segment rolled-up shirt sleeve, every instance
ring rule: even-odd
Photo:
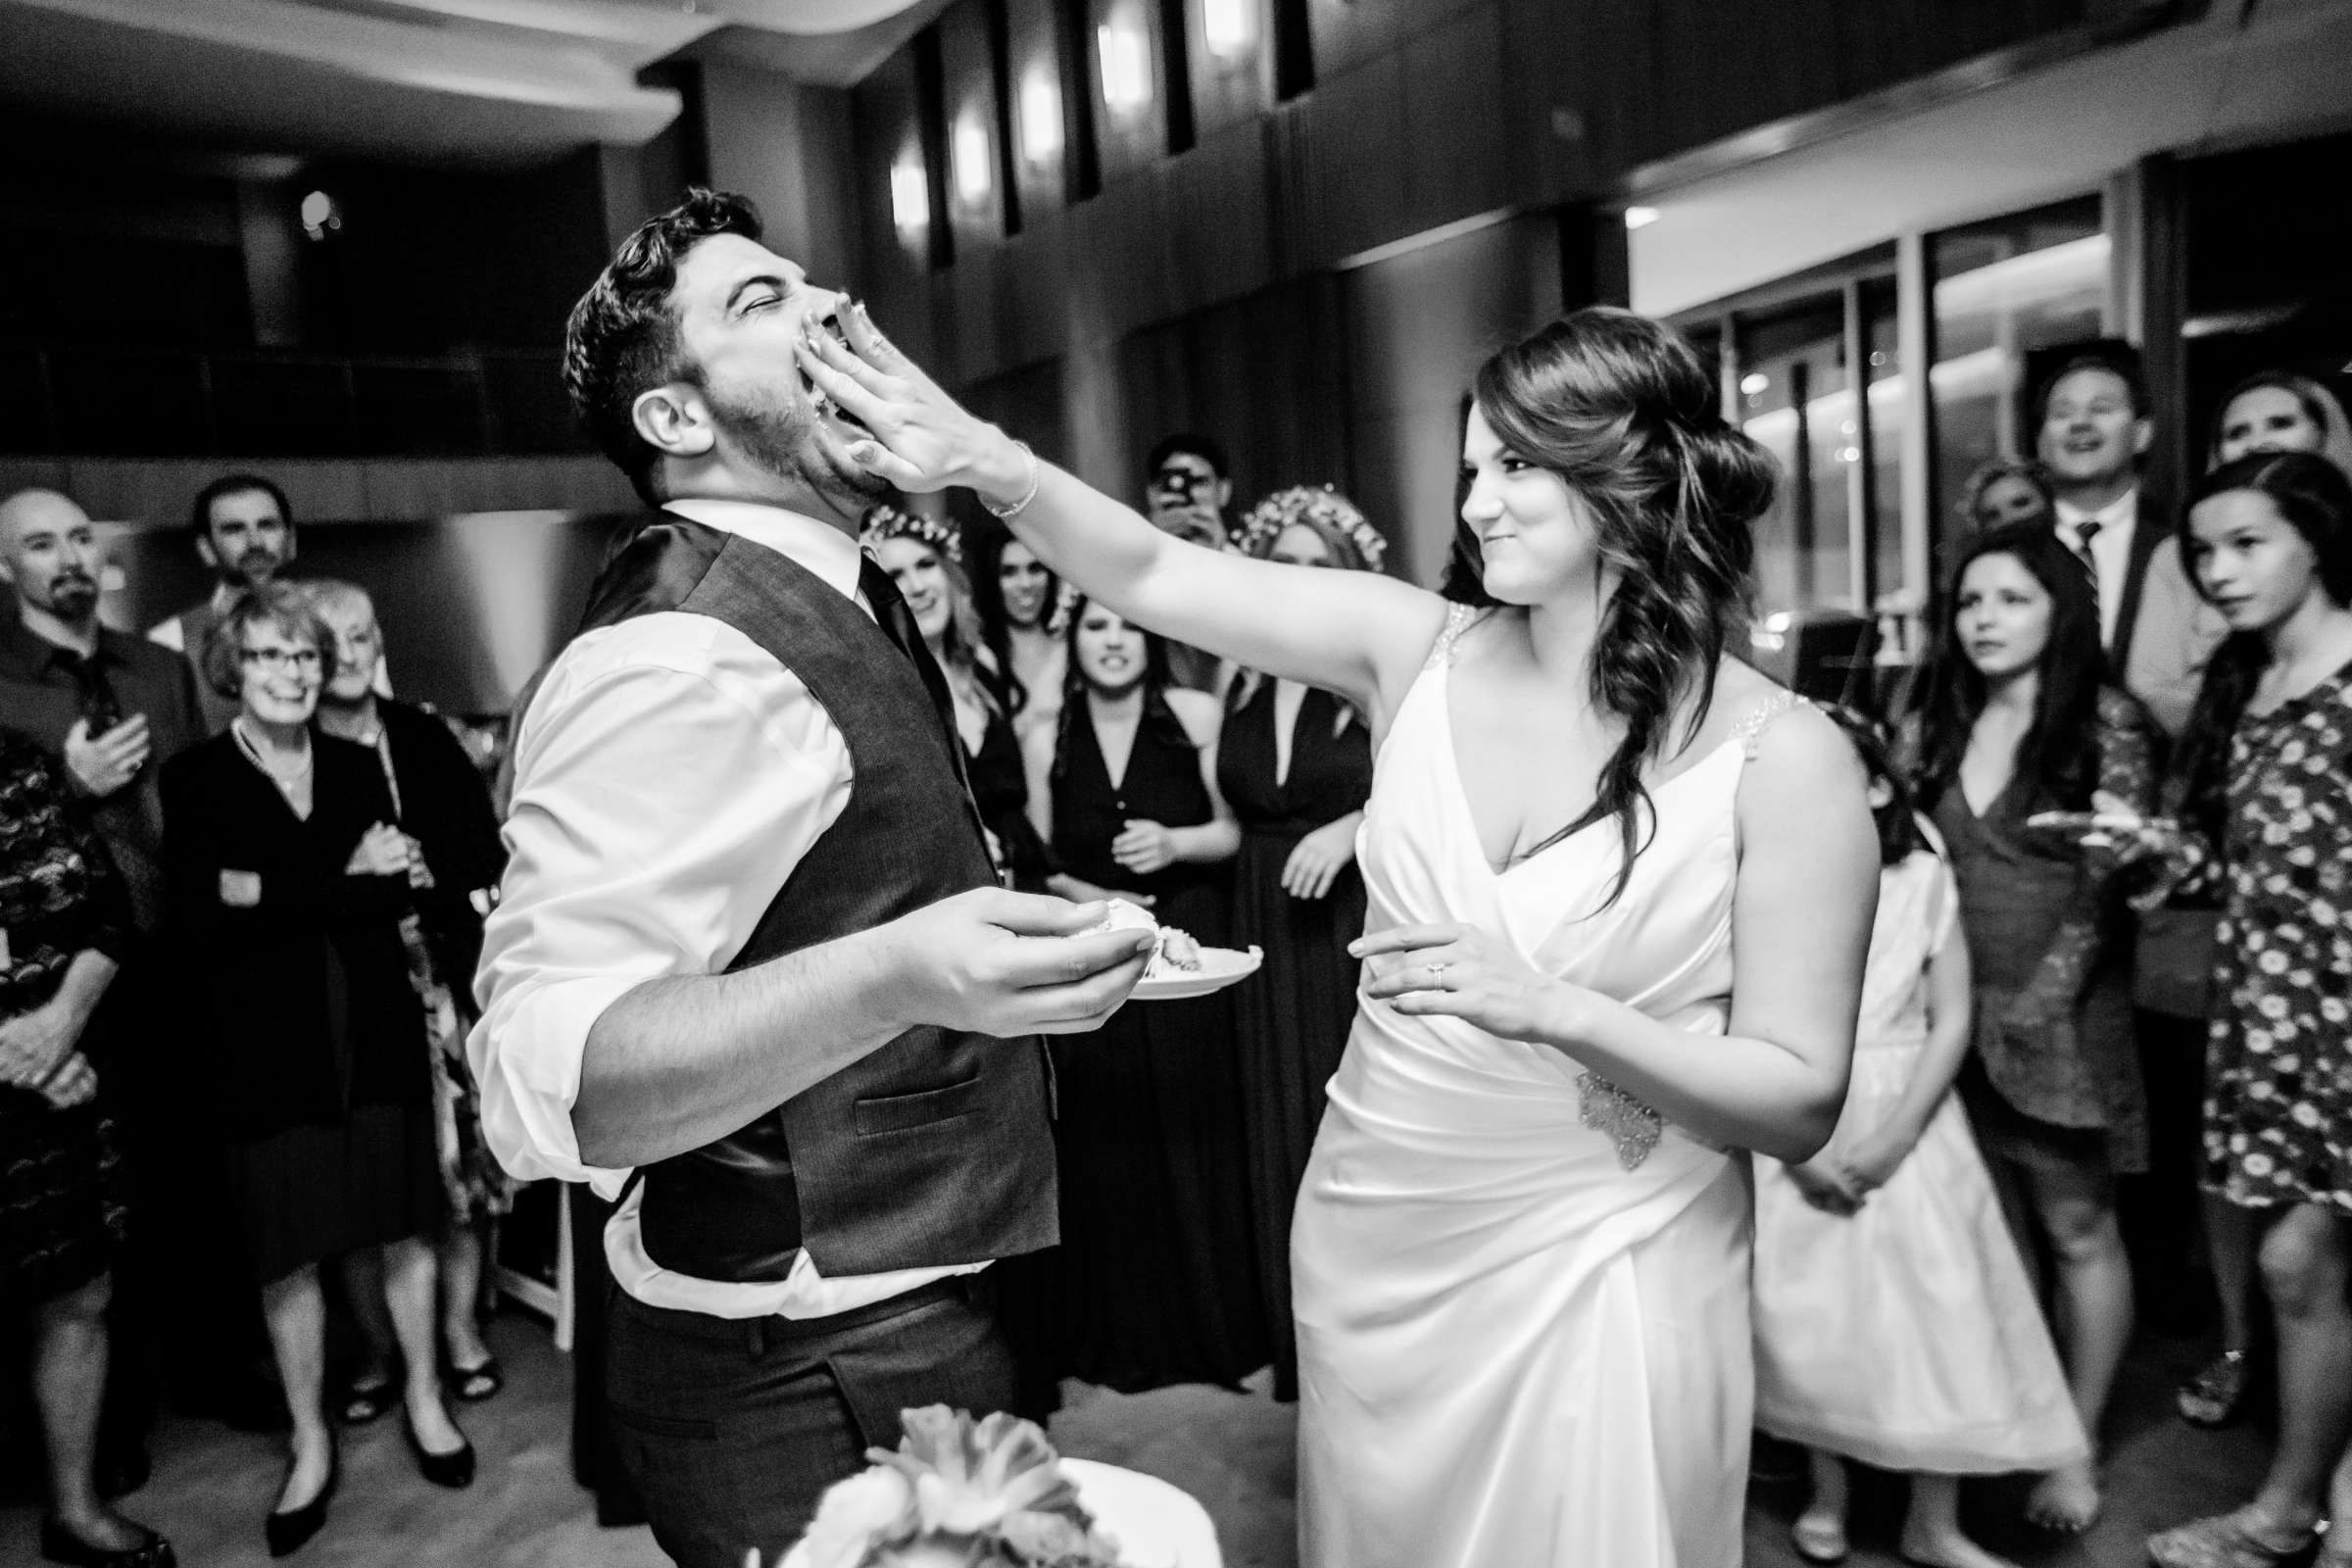
[[[588,1182],[611,1199],[629,1172],[583,1164],[572,1121],[588,1033],[609,1005],[653,978],[718,973],[733,959],[793,869],[848,803],[851,763],[839,731],[798,679],[740,632],[710,617],[664,612],[583,634],[551,667],[519,728],[501,899],[488,919],[475,988],[481,1017],[467,1041],[488,1144],[513,1176]]]

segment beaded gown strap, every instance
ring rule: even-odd
[[[1479,613],[1476,607],[1457,603],[1449,607],[1446,622],[1434,642],[1423,666],[1424,670],[1434,669],[1452,662],[1460,637],[1476,619]]]
[[[1741,742],[1743,757],[1750,761],[1756,757],[1762,736],[1776,718],[1793,709],[1812,706],[1808,700],[1793,692],[1780,691],[1735,722],[1733,733]]]

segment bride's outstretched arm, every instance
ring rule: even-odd
[[[1828,1141],[1844,1101],[1863,971],[1877,897],[1880,854],[1859,764],[1841,733],[1820,715],[1799,709],[1767,729],[1741,782],[1738,809],[1741,851],[1733,909],[1734,983],[1728,1033],[1722,1036],[1692,1034],[1620,1002],[1538,971],[1501,936],[1461,925],[1403,926],[1367,936],[1349,950],[1372,961],[1364,993],[1407,1013],[1454,1015],[1492,1033],[1556,1048],[1675,1123],[1713,1141],[1760,1152],[1793,1164],[1809,1158]]]
[[[967,413],[873,328],[860,307],[844,314],[845,342],[819,330],[804,335],[801,366],[819,389],[866,425],[874,439],[853,446],[852,455],[865,469],[911,493],[964,484],[1000,511],[1021,502],[1009,524],[1045,564],[1135,623],[1252,668],[1339,692],[1384,720],[1420,664],[1444,620],[1446,605],[1434,594],[1374,573],[1319,570],[1272,564],[1173,539],[1128,508],[1030,454],[1004,432]]]

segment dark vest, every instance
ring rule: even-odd
[[[973,1262],[1038,1250],[1057,1242],[1055,1178],[1043,1048],[1033,1040],[1004,1041],[926,1026],[914,1028],[723,1139],[642,1171],[641,1241],[655,1263],[696,1278],[732,1282],[783,1280],[801,1249],[827,1278]],[[913,664],[854,602],[785,556],[725,532],[664,514],[647,524],[597,579],[582,630],[666,610],[708,615],[739,630],[800,678],[844,737],[855,777],[848,805],[797,865],[729,967],[731,972],[879,925],[959,892],[996,884],[995,871],[955,771],[949,737]]]

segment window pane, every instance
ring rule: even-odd
[[[1896,280],[1892,276],[1864,279],[1860,286],[1863,336],[1867,354],[1865,370],[1870,459],[1870,589],[1874,603],[1904,586],[1902,509],[1902,470],[1904,375],[1899,354]]]
[[[1851,605],[1847,453],[1859,457],[1854,433],[1856,418],[1844,362],[1844,315],[1841,295],[1831,293],[1771,314],[1742,317],[1738,323],[1740,346],[1739,424],[1780,463],[1784,474],[1772,510],[1757,525],[1758,608],[1765,614]]]
[[[1936,360],[1931,375],[1937,451],[1930,536],[1942,537],[1970,473],[1996,456],[2014,456],[2031,444],[2024,423],[2026,355],[2034,350],[2099,336],[2109,282],[2110,243],[2102,229],[2101,203],[2093,196],[1936,234],[1931,239],[1929,263],[1933,282]]]

